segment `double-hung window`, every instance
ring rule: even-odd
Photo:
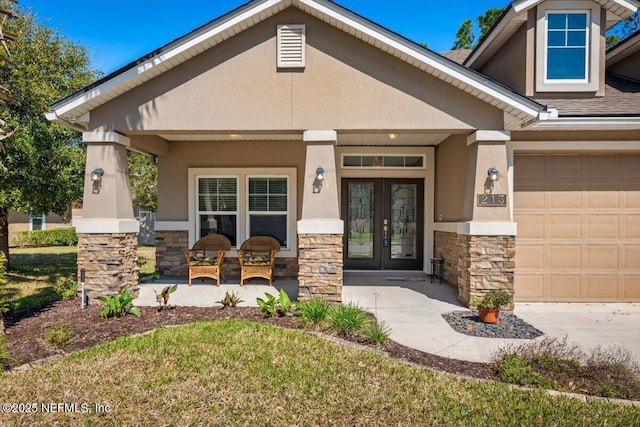
[[[238,177],[212,177],[202,176],[198,178],[198,206],[197,219],[199,226],[199,234],[198,238],[215,233],[225,235],[231,242],[234,247],[237,243],[238,207]]]
[[[223,234],[230,240],[234,249],[239,247],[244,240],[253,236],[272,236],[281,243],[281,256],[296,256],[295,238],[296,234],[296,168],[191,168],[189,172],[190,221],[194,225],[190,234],[190,245],[200,238],[213,233]]]
[[[288,216],[288,177],[250,177],[248,179],[248,236],[270,236],[276,238],[279,242],[281,246],[286,246],[287,242]]]
[[[586,82],[588,77],[589,51],[589,15],[587,11],[555,12],[548,11],[547,16],[546,55],[546,81],[558,80],[567,81]]]

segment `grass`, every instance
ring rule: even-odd
[[[55,413],[3,414],[3,425],[245,425],[438,425],[461,426],[488,425],[639,425],[640,408],[623,407],[601,402],[587,404],[568,398],[554,398],[540,391],[513,390],[500,384],[469,381],[409,366],[374,353],[344,347],[304,333],[251,322],[226,320],[212,323],[197,323],[181,327],[162,329],[148,335],[121,339],[72,355],[54,363],[17,375],[0,374],[0,402],[54,402],[87,404],[91,413]],[[95,404],[109,406],[109,412],[95,413]]]
[[[4,295],[7,309],[11,311],[41,306],[60,298],[54,289],[54,285],[68,279],[76,281],[77,269],[77,247],[62,246],[62,247],[26,248],[10,248],[10,255],[11,270],[6,273],[7,284]],[[142,265],[140,269],[140,277],[151,276],[155,273],[155,247],[142,246],[137,249]]]

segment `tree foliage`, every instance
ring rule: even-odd
[[[617,24],[608,31],[607,38],[607,48],[611,47],[637,31],[640,30],[640,11],[637,12],[626,19]]]
[[[51,104],[89,84],[96,78],[96,72],[91,68],[87,49],[60,36],[56,31],[37,23],[36,18],[32,13],[19,12],[19,17],[6,25],[15,36],[12,52],[12,64],[4,63],[0,67],[6,86],[10,89],[16,102],[4,106],[3,117],[7,117],[7,127],[17,129],[13,136],[5,142],[5,149],[0,155],[0,251],[8,255],[8,225],[6,219],[9,209],[37,214],[53,212],[64,216],[71,202],[81,200],[84,169],[84,152],[78,132],[47,121],[44,115]]]
[[[484,14],[477,17],[476,21],[477,29],[471,19],[466,20],[461,24],[456,33],[454,44],[452,49],[473,49],[484,36],[493,26],[501,16],[504,10],[503,8],[493,8],[486,10]]]
[[[152,157],[136,152],[130,151],[128,154],[128,161],[131,195],[133,206],[147,211],[157,212],[157,196],[158,198],[157,183],[158,173],[157,166]]]

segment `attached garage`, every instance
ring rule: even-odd
[[[514,218],[518,226],[516,245],[515,297],[520,301],[589,302],[640,301],[640,154],[516,154],[514,160]]]

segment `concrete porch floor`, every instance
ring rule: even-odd
[[[421,273],[391,272],[357,273],[346,273],[343,294],[343,303],[352,302],[373,313],[391,328],[391,338],[404,345],[434,354],[457,359],[481,362],[489,361],[493,352],[509,344],[520,344],[530,340],[501,339],[472,337],[455,332],[443,319],[442,314],[453,311],[468,310],[457,301],[457,288],[449,284],[436,282],[431,283],[430,278]],[[561,338],[567,336],[569,341],[577,344],[585,350],[598,346],[619,345],[629,349],[640,362],[640,303],[517,303],[514,313],[549,336]],[[226,292],[236,292],[244,301],[242,306],[257,306],[256,299],[268,292],[275,295],[283,288],[293,300],[298,296],[298,284],[296,278],[279,278],[271,288],[263,279],[251,279],[241,288],[238,279],[230,278],[219,287],[211,280],[195,280],[190,288],[185,279],[163,279],[147,284],[142,284],[135,304],[142,306],[156,306],[154,290],[160,291],[165,285],[179,283],[178,291],[171,295],[170,303],[179,306],[219,306],[214,302],[223,298]]]

